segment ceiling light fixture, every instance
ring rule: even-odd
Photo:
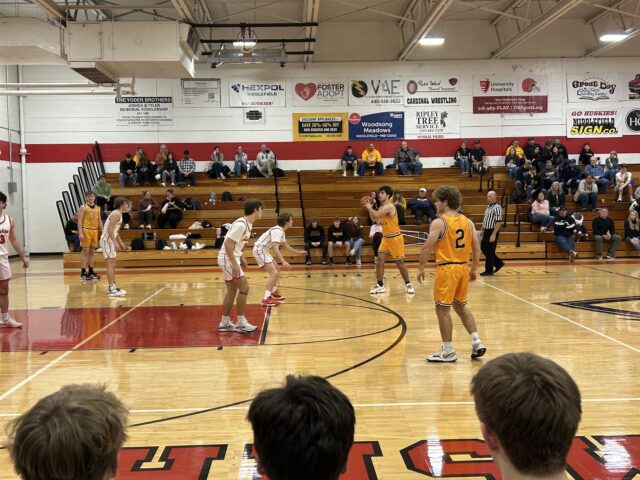
[[[254,31],[249,27],[242,27],[238,35],[237,39],[233,42],[233,46],[245,50],[250,50],[254,48],[257,44],[257,37]]]
[[[440,46],[444,44],[446,40],[442,37],[428,37],[426,36],[419,40],[420,45],[425,46]]]
[[[613,33],[609,34],[605,34],[599,37],[600,42],[605,42],[609,43],[621,41],[627,38],[628,34],[622,33],[618,33],[614,34]]]

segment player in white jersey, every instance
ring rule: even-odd
[[[109,215],[105,223],[100,240],[100,245],[107,265],[108,293],[109,297],[120,297],[126,295],[126,291],[117,287],[115,281],[115,272],[117,252],[128,250],[119,235],[119,230],[122,224],[122,214],[126,212],[130,209],[131,204],[130,200],[124,197],[117,197],[114,202],[114,209]]]
[[[15,221],[8,215],[4,211],[7,205],[7,196],[2,192],[0,192],[0,310],[1,314],[0,319],[0,328],[18,328],[22,327],[22,323],[16,321],[9,316],[8,308],[9,306],[9,282],[12,275],[9,262],[9,253],[7,243],[9,241],[22,260],[24,269],[29,267],[29,260],[17,240],[15,234]]]
[[[242,268],[248,265],[243,256],[243,250],[251,235],[253,223],[261,218],[263,206],[261,201],[256,199],[247,199],[244,203],[244,216],[236,219],[226,234],[224,242],[218,256],[218,263],[223,273],[227,291],[223,301],[222,318],[218,329],[222,331],[230,331],[253,332],[257,327],[248,322],[245,316],[245,310],[249,286]],[[229,316],[235,302],[237,306],[237,324],[232,323]]]
[[[284,258],[280,250],[281,246],[297,255],[302,255],[306,256],[306,251],[302,250],[296,250],[287,244],[285,236],[285,231],[293,225],[293,216],[289,213],[282,213],[277,220],[277,225],[269,229],[264,233],[260,237],[255,243],[253,249],[253,255],[257,262],[259,267],[267,272],[269,276],[261,305],[262,307],[277,306],[284,298],[277,289],[277,283],[279,275],[279,269],[270,251],[274,252],[276,257],[280,262],[282,270],[288,270],[292,267]]]

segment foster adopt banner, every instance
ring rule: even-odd
[[[379,140],[404,139],[404,112],[382,112],[373,114],[363,115],[356,113],[349,114],[349,140]]]
[[[595,108],[585,109],[568,109],[567,114],[567,138],[595,138],[618,137],[622,136],[621,127],[621,113],[619,108],[613,107],[599,106]]]
[[[347,83],[344,81],[302,81],[294,84],[293,103],[294,106],[345,106],[347,103]]]
[[[548,77],[544,75],[497,75],[473,76],[473,113],[480,114],[499,113],[542,113],[547,112],[548,102]]]
[[[293,141],[344,141],[348,140],[347,113],[296,113],[292,114],[293,132]]]
[[[229,85],[229,99],[231,107],[284,107],[286,100],[286,92],[285,83],[280,81],[262,82],[256,82],[234,81],[232,80]]]
[[[460,117],[458,109],[422,109],[418,110],[411,110],[405,111],[405,133],[407,139],[431,139],[458,138],[460,135]]]

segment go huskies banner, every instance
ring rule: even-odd
[[[620,108],[603,107],[599,108],[583,109],[569,109],[567,112],[567,138],[595,138],[618,137],[622,136],[621,125],[622,127]]]

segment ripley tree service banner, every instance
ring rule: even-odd
[[[231,80],[229,87],[229,101],[231,107],[285,107],[286,95],[285,83],[278,81],[258,83]]]
[[[124,127],[133,126],[168,126],[173,125],[172,97],[141,97],[127,97],[115,98],[115,102],[117,110],[116,121],[116,125]]]
[[[293,141],[344,141],[348,140],[347,113],[296,113],[292,114],[293,132]]]
[[[405,110],[405,134],[407,139],[433,139],[456,138],[460,137],[460,117],[458,109],[424,109],[411,111]]]
[[[548,76],[530,74],[528,75],[499,75],[473,76],[473,114],[536,113],[542,113],[547,112],[548,102]]]
[[[603,107],[590,109],[569,109],[567,112],[567,138],[595,138],[618,137],[622,136],[621,130],[620,109],[607,107]]]
[[[431,76],[405,80],[405,87],[404,102],[405,106],[436,106],[459,105],[459,76]]]

